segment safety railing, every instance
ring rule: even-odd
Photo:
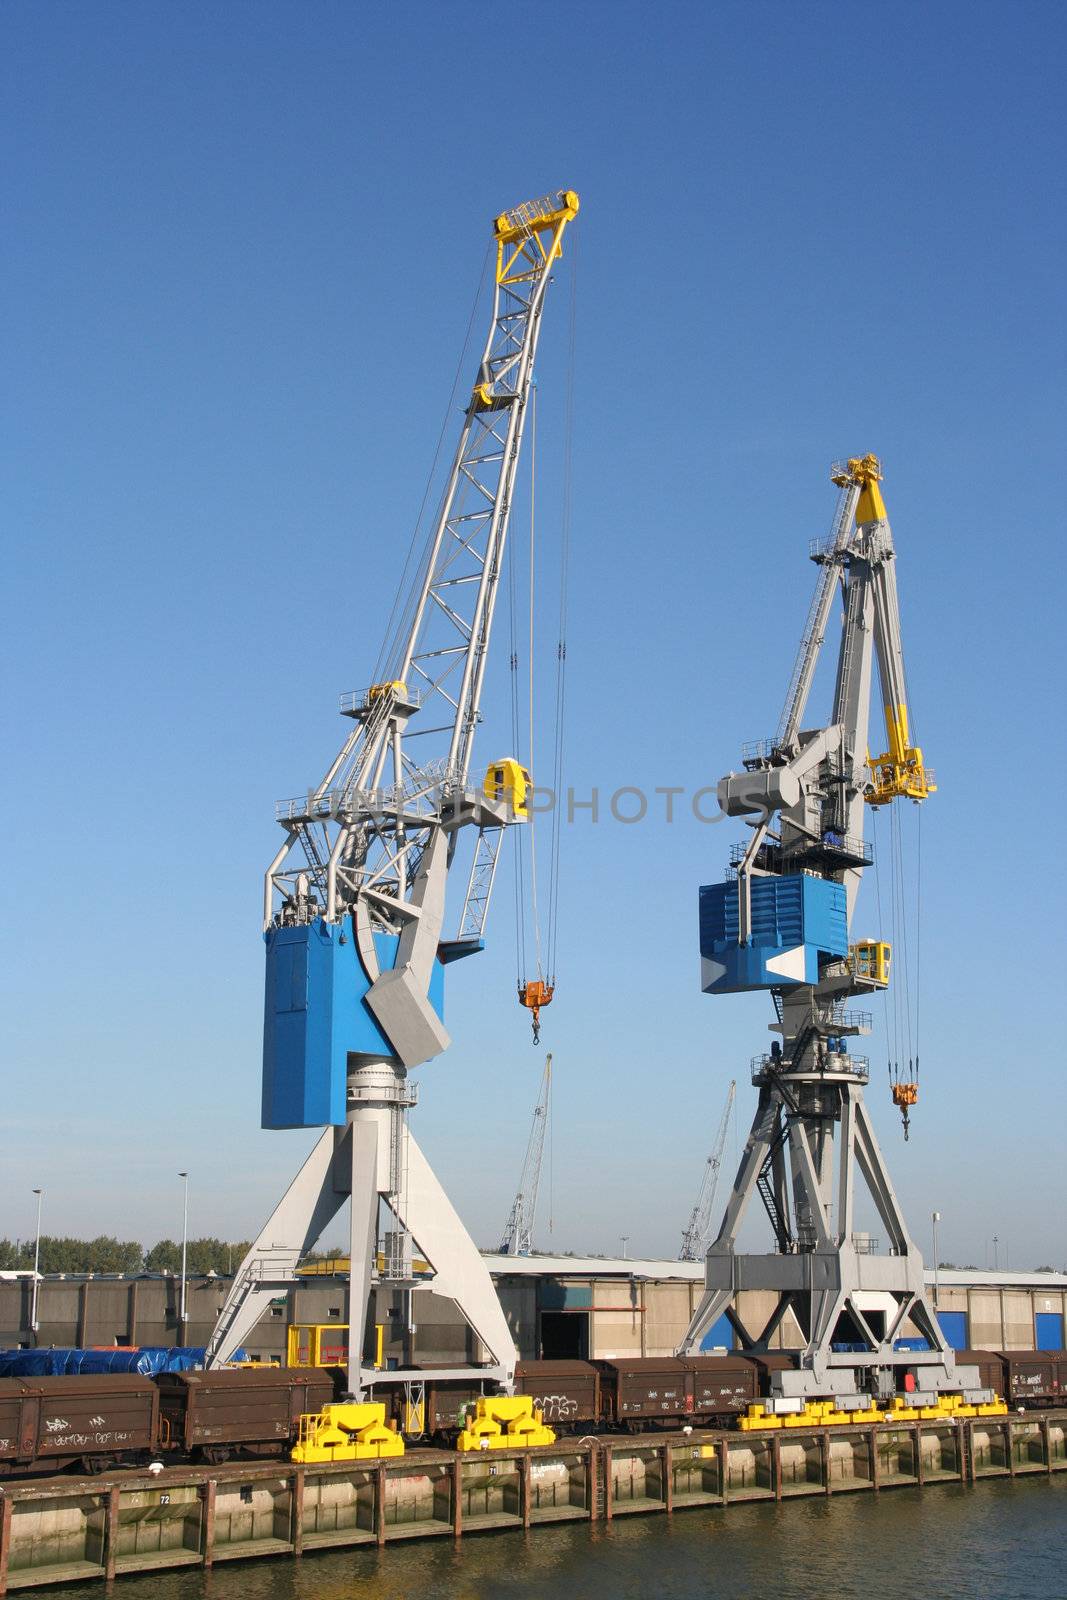
[[[770,759],[778,748],[777,741],[771,737],[747,741],[741,745],[742,762],[756,761]]]
[[[422,690],[398,685],[377,685],[365,690],[348,692],[341,694],[339,704],[341,713],[351,715],[374,708],[387,698],[391,698],[395,703],[418,710],[422,702]]]
[[[832,534],[828,537],[817,537],[809,540],[808,553],[811,560],[819,562],[842,558],[847,551],[847,547],[841,548],[836,534]]]
[[[448,785],[434,777],[428,779],[412,778],[402,788],[388,786],[368,790],[333,788],[319,795],[310,793],[277,802],[275,809],[276,820],[282,823],[325,821],[343,817],[370,814],[395,812],[399,807],[415,808],[432,815],[436,812],[444,798],[454,792]]]
[[[869,1058],[843,1052],[827,1052],[816,1069],[801,1068],[800,1071],[818,1070],[824,1076],[845,1076],[854,1077],[865,1083],[869,1081]],[[770,1074],[789,1076],[792,1069],[784,1056],[773,1056],[767,1052],[753,1056],[750,1060],[750,1072],[752,1083],[758,1086]]]
[[[854,1030],[858,1032],[869,1032],[873,1027],[873,1014],[868,1011],[848,1008],[841,1002],[833,1002],[829,1008],[828,1022],[834,1027]]]
[[[878,1253],[880,1246],[880,1240],[867,1232],[852,1233],[851,1240],[852,1244],[857,1253],[863,1255],[874,1255]]]
[[[861,836],[845,835],[833,829],[825,829],[818,841],[812,841],[811,848],[824,850],[828,853],[838,853],[845,857],[865,860],[869,865],[873,860],[873,846]]]

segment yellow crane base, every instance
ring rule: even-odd
[[[300,1418],[297,1443],[292,1452],[292,1460],[301,1464],[395,1457],[404,1455],[404,1440],[385,1420],[385,1405],[381,1402],[340,1402],[327,1405],[318,1413],[303,1414]]]
[[[544,1424],[542,1410],[535,1406],[532,1396],[481,1396],[468,1412],[465,1427],[458,1437],[456,1449],[462,1452],[550,1444],[556,1441],[556,1433]]]
[[[1007,1415],[1008,1407],[1002,1399],[982,1404],[967,1404],[962,1395],[940,1395],[932,1405],[917,1407],[910,1405],[905,1397],[896,1396],[885,1409],[877,1404],[861,1410],[844,1411],[837,1409],[832,1401],[808,1401],[800,1411],[781,1414],[768,1413],[762,1403],[751,1404],[738,1423],[740,1431],[806,1428],[920,1420],[952,1420],[965,1417]]]

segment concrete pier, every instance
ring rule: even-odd
[[[441,1450],[413,1449],[400,1459],[303,1467],[280,1463],[171,1468],[154,1477],[140,1471],[7,1482],[0,1492],[0,1593],[50,1584],[265,1556],[299,1556],[320,1549],[383,1544],[410,1537],[461,1537],[464,1532],[682,1510],[694,1506],[727,1507],[745,1502],[936,1484],[1067,1470],[1067,1409],[1006,1417],[748,1433],[703,1431],[559,1440],[552,1446],[461,1455]]]

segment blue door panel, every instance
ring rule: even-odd
[[[1037,1313],[1035,1317],[1036,1346],[1038,1350],[1059,1351],[1064,1349],[1064,1318],[1062,1313]]]
[[[734,1331],[728,1317],[724,1314],[716,1322],[702,1340],[700,1350],[705,1351],[720,1347],[730,1350],[734,1347]]]
[[[937,1317],[942,1333],[950,1347],[955,1350],[965,1349],[969,1347],[968,1338],[968,1320],[967,1313],[962,1311],[937,1311]]]

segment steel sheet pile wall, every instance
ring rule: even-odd
[[[9,1484],[0,1495],[0,1591],[221,1561],[438,1535],[632,1514],[912,1485],[1067,1471],[1067,1410],[1001,1419],[742,1434],[718,1432],[571,1440],[536,1449],[463,1456],[437,1450],[411,1450],[404,1458],[315,1468],[245,1465],[169,1469],[157,1477],[139,1473]]]

